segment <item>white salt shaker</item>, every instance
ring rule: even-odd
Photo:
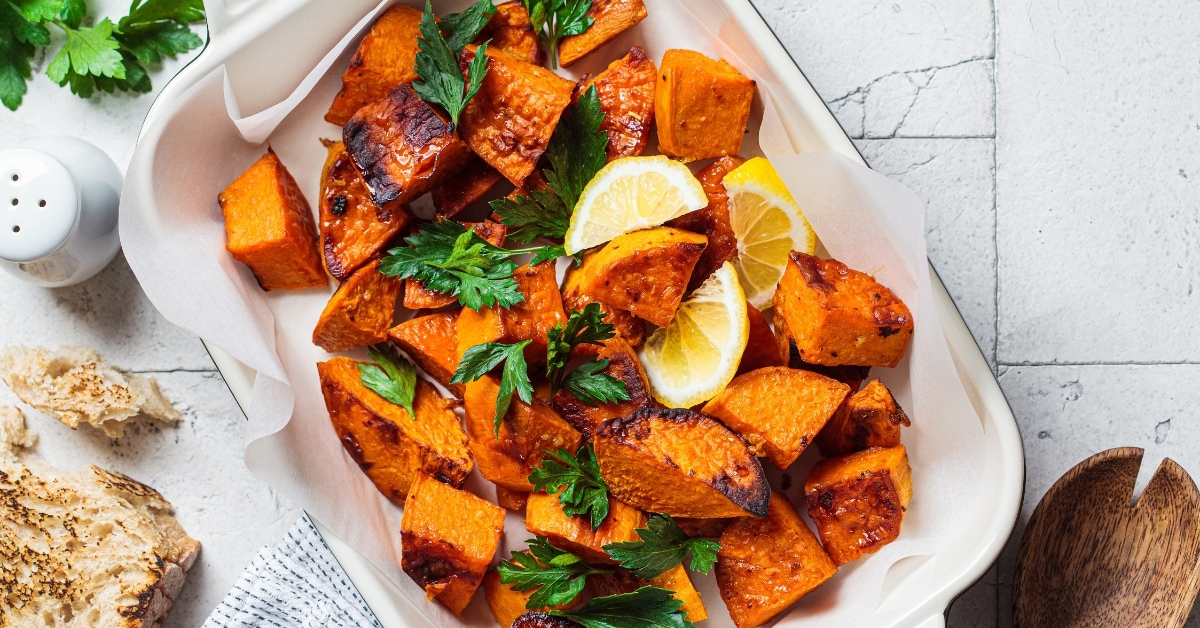
[[[27,137],[0,152],[0,268],[21,279],[46,287],[67,286],[86,280],[100,271],[114,258],[120,247],[118,232],[118,209],[123,177],[115,164],[100,148],[72,136]]]

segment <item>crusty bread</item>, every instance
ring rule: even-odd
[[[0,456],[17,454],[20,450],[32,447],[36,442],[36,434],[27,430],[23,414],[19,408],[0,402]]]
[[[123,373],[107,364],[96,351],[85,347],[64,347],[54,352],[38,347],[32,348],[13,346],[0,351],[0,376],[21,400],[38,410],[53,416],[74,429],[83,422],[103,430],[111,438],[122,437],[126,423],[140,414],[168,423],[179,422],[183,417],[161,393],[155,380],[143,375]]]

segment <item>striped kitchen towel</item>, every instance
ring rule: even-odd
[[[220,604],[208,618],[201,628],[316,627],[360,627],[381,628],[380,624],[351,582],[308,517],[304,515],[291,529],[284,540],[274,547],[266,546],[261,549]]]

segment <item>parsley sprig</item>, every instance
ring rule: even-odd
[[[416,420],[413,404],[416,386],[416,367],[389,345],[385,343],[370,347],[367,352],[375,364],[358,364],[362,384],[390,402],[405,408],[412,419]]]
[[[531,341],[528,340],[511,344],[493,342],[476,345],[466,350],[450,382],[455,383],[466,383],[477,380],[503,362],[504,364],[495,407],[494,426],[494,435],[498,438],[499,428],[510,406],[514,392],[524,403],[532,403],[533,388],[528,376],[528,369],[523,350]]]
[[[517,592],[526,592],[536,589],[526,603],[526,609],[535,609],[572,602],[584,589],[587,576],[613,573],[608,569],[597,569],[586,564],[577,555],[553,547],[546,538],[539,536],[528,541],[529,552],[513,552],[511,560],[500,561],[497,568],[502,584],[510,584]]]
[[[592,4],[591,0],[521,0],[529,14],[533,29],[541,41],[549,49],[551,68],[558,69],[558,45],[561,38],[583,33],[594,23],[594,19],[586,15]]]
[[[528,477],[535,490],[558,495],[565,514],[588,516],[592,530],[598,529],[609,512],[608,487],[601,475],[592,444],[580,448],[573,456],[567,449],[559,449],[555,452],[546,451],[547,457]]]
[[[427,0],[419,27],[418,50],[415,60],[415,70],[420,79],[412,84],[414,91],[426,102],[441,106],[451,119],[451,130],[457,127],[460,114],[467,103],[478,91],[487,70],[487,60],[485,53],[488,42],[480,44],[473,59],[469,65],[465,82],[460,69],[456,55],[461,52],[461,46],[456,52],[446,40],[433,13],[430,0]],[[465,29],[461,32],[452,29],[451,36],[457,46],[466,33]],[[462,22],[467,22],[472,18],[462,18]]]
[[[564,326],[561,322],[547,332],[547,376],[551,384],[551,394],[564,388],[585,404],[594,407],[601,403],[612,403],[630,400],[624,383],[608,374],[602,372],[608,365],[610,361],[594,357],[570,371],[566,367],[572,350],[581,344],[603,345],[603,342],[615,336],[614,325],[604,322],[605,315],[597,302],[587,303],[583,311],[573,311]]]
[[[580,608],[569,610],[549,610],[550,615],[570,619],[588,628],[694,628],[694,624],[686,619],[686,613],[681,610],[682,601],[674,598],[671,591],[656,587],[645,586],[629,593],[594,598]]]
[[[475,39],[496,12],[496,7],[492,0],[480,0],[462,12],[444,16],[438,25],[445,34],[445,40],[449,48],[457,55],[464,49],[466,45]]]
[[[690,554],[689,568],[707,574],[716,560],[720,545],[713,541],[689,537],[670,516],[657,514],[650,517],[646,528],[640,528],[635,531],[642,541],[613,543],[602,546],[609,556],[644,579],[650,579],[656,577],[680,564]]]

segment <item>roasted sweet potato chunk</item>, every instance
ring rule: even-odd
[[[583,310],[589,302],[597,302],[606,316],[605,321],[614,325],[614,330],[618,337],[635,349],[641,346],[645,339],[645,323],[640,319],[627,311],[619,309],[598,301],[590,296],[579,291],[582,276],[568,272],[562,291],[565,311]]]
[[[335,291],[322,313],[313,332],[313,343],[330,353],[348,350],[381,342],[387,338],[387,328],[391,325],[402,284],[398,278],[390,277],[378,272],[379,261],[376,260],[358,270]]]
[[[563,38],[559,44],[558,57],[559,65],[567,67],[647,17],[647,12],[642,0],[594,0],[586,15],[593,18],[594,22],[587,30],[580,34]]]
[[[564,618],[552,616],[546,613],[532,611],[519,616],[512,624],[511,628],[582,628],[581,624]]]
[[[525,524],[528,531],[534,534],[546,537],[552,545],[575,554],[588,562],[599,564],[615,564],[603,549],[603,545],[621,542],[633,542],[641,539],[634,530],[646,527],[648,518],[642,511],[610,498],[610,512],[598,529],[592,530],[589,518],[582,515],[568,515],[564,513],[558,495],[552,495],[542,492],[533,492],[530,496],[526,506]]]
[[[405,502],[401,526],[402,555],[401,564],[403,570],[431,596],[459,616],[481,583],[499,545],[505,514],[503,509],[466,491],[454,488],[422,473],[418,475]]]
[[[699,171],[696,176],[704,189],[708,202],[707,206],[699,210],[690,212],[668,222],[668,226],[705,235],[708,239],[708,245],[694,268],[688,287],[689,291],[698,287],[726,261],[734,261],[738,256],[737,240],[730,223],[728,208],[728,197],[723,181],[725,175],[743,163],[745,159],[735,156],[727,156],[717,160]]]
[[[403,302],[404,307],[412,310],[427,309],[439,309],[458,303],[457,298],[451,295],[435,292],[424,287],[422,283],[414,279],[407,279],[405,283]],[[464,223],[486,241],[496,246],[503,246],[507,232],[507,226],[494,222],[486,220],[478,223]]]
[[[811,443],[849,393],[849,387],[837,381],[811,372],[783,367],[767,367],[735,377],[725,389],[705,405],[702,411],[720,420],[751,443],[760,444],[767,457],[780,469],[787,469]]]
[[[460,118],[460,130],[463,138],[473,151],[515,185],[521,185],[536,166],[545,149],[563,111],[570,102],[574,84],[546,69],[515,58],[489,46],[486,52],[488,59],[488,71],[478,92],[464,108]],[[474,57],[476,47],[470,46],[461,54],[460,67],[465,68]]]
[[[459,174],[435,188],[432,193],[432,200],[439,216],[445,218],[454,217],[485,196],[503,177],[493,168],[478,158],[472,158]]]
[[[586,254],[583,263],[569,272],[564,285],[564,293],[581,294],[612,308],[627,311],[662,328],[669,324],[680,304],[693,269],[707,242],[705,236],[666,227],[659,227],[618,236],[599,249]]]
[[[903,445],[889,448],[874,448],[840,457],[823,460],[814,466],[805,484],[805,492],[809,513],[815,524],[824,547],[835,564],[842,565],[879,550],[899,536],[904,512],[912,496],[911,471]]]
[[[227,239],[226,248],[235,259],[248,265],[263,290],[314,288],[326,286],[328,281],[323,270],[318,252],[316,231],[311,210],[296,182],[269,146],[268,151],[217,196],[223,212]]]
[[[565,323],[566,319],[556,277],[555,268],[553,262],[544,262],[534,266],[524,265],[514,270],[513,277],[525,300],[508,308],[484,306],[477,310],[465,308],[460,315],[458,322],[458,356],[460,360],[465,351],[473,346],[489,342],[513,343],[528,340],[533,340],[525,349],[526,362],[532,365],[545,364],[547,348],[547,332],[559,323]]]
[[[644,369],[636,353],[625,341],[617,336],[605,342],[603,348],[587,344],[576,347],[576,353],[583,355],[593,355],[599,359],[609,361],[608,367],[601,371],[624,383],[629,400],[624,402],[608,404],[599,404],[595,407],[588,406],[566,390],[559,390],[552,399],[552,405],[564,419],[587,438],[591,438],[597,427],[605,420],[627,415],[634,410],[654,403]]]
[[[414,318],[399,324],[387,331],[388,338],[407,353],[420,368],[436,381],[461,398],[463,391],[463,385],[449,383],[458,364],[457,357],[457,337],[456,324],[459,313],[455,311],[447,311]]]
[[[895,367],[903,357],[913,333],[913,319],[907,306],[891,291],[866,274],[849,268],[835,260],[825,260],[793,250],[774,299],[777,335],[794,344],[801,360],[812,364],[832,366],[845,365]]]
[[[333,427],[346,450],[383,494],[402,503],[419,471],[455,486],[461,486],[474,467],[468,451],[467,438],[449,400],[442,398],[431,384],[418,380],[414,402],[415,419],[403,408],[387,401],[362,384],[358,365],[363,363],[342,356],[317,364],[323,394]]]
[[[415,199],[429,191],[462,169],[470,159],[470,150],[439,111],[419,97],[409,85],[400,85],[385,97],[363,106],[343,127],[343,141],[356,167],[362,176],[376,205],[388,209]]]
[[[674,519],[682,531],[689,536],[698,537],[716,538],[720,536],[728,525],[735,519],[731,518],[701,519],[680,517]]]
[[[698,592],[691,581],[682,563],[661,574],[646,581],[646,585],[653,586],[672,591],[673,597],[683,603],[680,609],[687,615],[686,620],[693,622],[699,622],[707,619],[707,610]]]
[[[896,402],[891,393],[879,380],[873,379],[861,390],[848,397],[818,435],[816,441],[823,455],[828,457],[839,456],[874,447],[887,448],[898,446],[901,441],[901,427],[911,425],[908,417]]]
[[[537,36],[533,29],[528,12],[520,0],[514,0],[496,5],[496,12],[490,19],[476,39],[476,44],[491,40],[489,46],[498,49],[519,60],[536,65],[540,64],[541,58]]]
[[[665,53],[658,74],[655,98],[655,105],[660,153],[689,160],[738,155],[746,129],[755,90],[755,81],[741,75],[733,66],[723,60],[714,60],[693,50],[671,49]]]
[[[776,336],[762,313],[747,302],[747,312],[749,332],[747,345],[741,357],[738,368],[738,375],[762,368],[787,365],[780,353]]]
[[[765,516],[770,492],[761,465],[745,442],[735,433],[714,419],[694,411],[683,409],[641,408],[626,417],[606,420],[594,434],[595,450],[601,473],[614,497],[643,510],[683,517],[713,518],[752,515]]]
[[[505,627],[513,626],[518,617],[530,612],[525,606],[536,591],[536,589],[525,592],[516,591],[508,584],[502,584],[500,574],[493,570],[487,573],[484,579],[483,584],[486,600],[493,615],[500,626]],[[561,606],[544,607],[536,610],[568,608]]]
[[[362,107],[385,96],[399,85],[410,83],[418,77],[415,71],[415,57],[418,50],[419,25],[421,17],[421,10],[397,4],[380,16],[372,26],[357,49],[342,77],[343,86],[325,116],[325,120],[341,127]]]
[[[508,510],[516,511],[524,508],[527,502],[530,493],[522,491],[514,491],[498,485],[496,487],[497,501],[498,505]]]
[[[836,566],[783,494],[772,493],[767,519],[743,518],[735,520],[720,537],[716,576],[720,593],[736,626],[740,628],[753,628],[767,623],[798,600],[834,575]]]
[[[589,80],[581,82],[577,89],[576,98],[590,87],[595,86],[601,110],[605,116],[600,128],[608,135],[607,158],[610,162],[616,158],[641,155],[648,141],[654,114],[654,95],[656,80],[656,69],[654,63],[639,46],[634,46],[626,56],[611,63],[608,68]]]
[[[343,281],[380,251],[391,239],[411,222],[411,217],[401,205],[384,211],[371,200],[370,193],[341,141],[324,141],[329,152],[322,173],[319,207],[319,235],[326,269],[337,281]]]

